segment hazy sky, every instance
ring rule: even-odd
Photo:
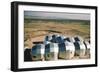
[[[72,13],[58,12],[46,12],[40,11],[42,12],[38,11],[24,11],[24,14],[25,18],[39,19],[67,19],[80,20],[90,20],[90,14],[84,13]]]

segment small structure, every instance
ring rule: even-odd
[[[31,54],[31,49],[27,48],[25,48],[24,51],[24,61],[32,61],[32,58],[30,52]]]
[[[59,46],[59,58],[62,59],[72,59],[74,57],[75,49],[74,44],[70,42],[66,41],[64,42],[66,43],[60,43]]]
[[[73,43],[71,42],[65,41],[66,49],[66,53],[68,53],[68,55],[66,55],[66,58],[71,59],[74,57],[75,51],[75,47]]]
[[[60,59],[66,59],[66,48],[65,43],[61,43],[57,46],[59,46],[59,50],[58,57]]]
[[[82,42],[79,41],[77,42],[78,41],[74,42],[75,50],[75,55],[81,57],[83,57],[85,55],[86,49],[85,44]]]
[[[58,45],[57,43],[48,43],[50,44],[46,44],[45,47],[45,60],[57,60],[58,58],[58,48],[59,50]]]
[[[86,47],[86,55],[90,55],[90,45],[89,41],[84,41],[84,43]]]
[[[32,53],[31,51],[32,59],[32,60],[39,61],[40,60],[44,60],[44,56],[45,46],[44,44],[36,44],[36,45],[32,47]]]

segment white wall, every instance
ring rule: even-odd
[[[11,54],[10,49],[10,44],[11,46],[10,41],[10,30],[11,29],[10,25],[11,27],[10,22],[11,17],[10,10],[10,2],[15,0],[0,0],[0,73],[11,73],[10,68],[10,52]],[[30,1],[39,2],[52,3],[56,3],[67,4],[71,4],[86,5],[91,5],[98,6],[98,10],[99,12],[97,13],[100,13],[100,7],[99,3],[100,5],[100,0],[20,0],[23,1]],[[88,73],[86,72],[90,73],[93,72],[97,73],[100,72],[99,67],[100,69],[100,66],[96,67],[86,68],[82,68],[66,69],[54,70],[36,71],[36,73],[42,72],[41,73],[47,72],[45,73],[52,73],[50,72],[54,73],[57,72],[61,73],[62,72],[67,73],[65,72],[70,73],[76,73],[74,72],[79,73]],[[98,54],[100,57],[100,49],[98,51],[99,54]],[[100,14],[97,15],[99,16],[98,19],[100,19]],[[100,37],[100,34],[98,34],[98,37]],[[98,58],[98,61],[100,61],[100,58]],[[97,31],[100,31],[100,28],[98,28],[99,30]],[[98,25],[100,22],[99,20]],[[100,38],[98,39],[99,41],[100,39]],[[30,73],[32,73],[31,70]],[[98,27],[100,26],[99,24]],[[100,48],[100,46],[98,47]],[[100,44],[100,41],[99,42]],[[100,62],[99,63],[100,65]]]

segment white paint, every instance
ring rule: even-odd
[[[58,53],[58,48],[59,50],[58,45],[57,43],[56,43],[50,43],[50,52],[53,52]]]
[[[59,37],[60,35],[61,34],[57,34],[56,37]]]
[[[92,46],[89,44],[87,44],[87,49],[92,49],[90,47]]]
[[[45,44],[41,44],[41,54],[44,54],[45,52]]]
[[[87,47],[87,49],[92,49],[89,47],[91,47],[89,42],[87,41],[85,41],[85,43]]]
[[[58,53],[59,48],[57,43],[54,43],[54,52]]]
[[[80,46],[80,49],[82,49],[86,50],[85,44],[81,42],[78,42]]]
[[[49,42],[52,38],[52,35],[49,35],[48,38]]]
[[[70,41],[74,43],[75,42],[74,37],[69,36],[68,39],[69,37]]]
[[[71,42],[66,42],[68,41],[65,42],[66,50],[75,51],[75,48],[73,43]]]

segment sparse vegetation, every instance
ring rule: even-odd
[[[31,47],[35,44],[31,45],[26,44],[27,43],[31,43],[39,40],[43,41],[44,36],[48,34],[51,34],[56,33],[61,34],[67,36],[69,35],[72,36],[78,35],[83,37],[85,39],[90,39],[90,22],[88,21],[84,21],[78,20],[80,21],[76,20],[39,20],[25,19],[24,24],[24,40],[25,44],[23,45],[28,45],[26,46]],[[32,41],[29,41],[30,40]]]

